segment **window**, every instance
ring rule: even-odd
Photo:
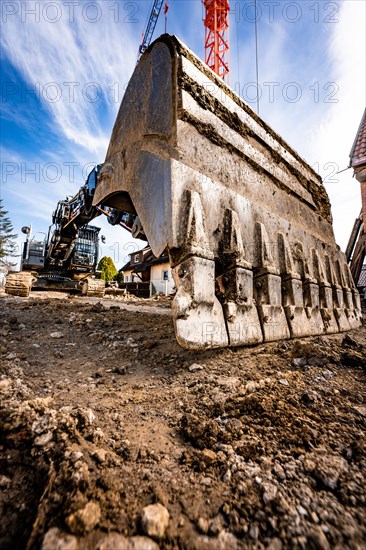
[[[165,281],[169,281],[169,274],[168,270],[163,270],[162,273],[162,280]]]
[[[139,254],[136,254],[134,257],[134,263],[139,263],[140,259]]]

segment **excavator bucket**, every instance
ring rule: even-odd
[[[103,204],[136,214],[154,254],[158,257],[167,247],[177,290],[172,307],[177,340],[183,347],[195,349],[245,345],[349,330],[361,324],[360,300],[343,253],[335,242],[329,201],[321,179],[305,161],[222,81],[175,37],[164,35],[154,42],[142,57],[131,78],[116,120],[106,158],[99,177],[93,204]]]

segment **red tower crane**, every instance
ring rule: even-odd
[[[230,9],[228,0],[203,0],[205,11],[204,25],[205,25],[205,63],[224,80],[229,77],[229,42],[228,38],[229,26],[228,17]]]
[[[205,30],[205,62],[212,70],[224,80],[228,78],[229,72],[229,42],[228,38],[229,26],[228,17],[230,9],[228,0],[202,0],[205,8],[205,16],[204,20]],[[137,62],[139,60],[143,52],[147,49],[151,42],[164,0],[153,0],[150,16],[142,38],[142,43],[140,44]],[[164,12],[166,16],[169,5],[169,0],[164,4]]]

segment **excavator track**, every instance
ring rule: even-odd
[[[17,296],[24,297],[28,297],[33,284],[37,279],[29,272],[24,271],[20,272],[9,273],[6,278],[5,291],[7,294]]]
[[[82,294],[88,297],[94,297],[103,298],[105,294],[105,284],[104,280],[92,278],[93,277],[89,277],[81,281],[82,289]]]
[[[221,80],[175,37],[164,35],[152,44],[142,57],[128,85],[115,124],[105,162],[100,173],[93,204],[101,203],[137,214],[153,252],[157,256],[168,249],[177,290],[172,309],[177,340],[184,347],[196,349],[248,345],[291,338],[346,331],[361,325],[360,299],[343,253],[335,243],[329,199],[319,175],[277,134]]]

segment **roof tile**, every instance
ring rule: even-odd
[[[366,107],[354,142],[350,154],[350,166],[354,168],[361,166],[365,164],[366,166]]]

